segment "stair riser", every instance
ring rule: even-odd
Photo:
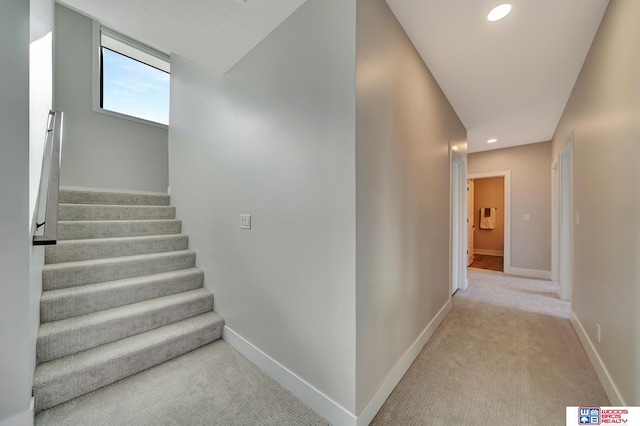
[[[175,207],[165,206],[129,206],[97,205],[61,204],[58,209],[58,220],[63,221],[105,220],[142,220],[165,219],[175,219]]]
[[[126,256],[184,250],[188,248],[188,237],[185,235],[167,235],[169,236],[138,239],[121,239],[117,238],[101,240],[77,241],[62,242],[57,245],[47,246],[45,249],[45,264],[51,264]]]
[[[75,240],[80,239],[103,238],[131,237],[136,236],[155,235],[178,234],[181,232],[181,222],[177,220],[162,220],[160,221],[106,221],[86,222],[78,221],[64,222],[62,221],[58,223],[57,231],[59,240]]]
[[[155,311],[141,313],[137,315],[113,319],[105,323],[85,325],[79,328],[70,329],[38,339],[37,344],[37,362],[40,363],[75,353],[108,343],[201,314],[213,310],[213,294],[210,293],[197,299],[164,307]]]
[[[34,385],[34,394],[36,398],[36,413],[44,410],[110,384],[163,362],[181,355],[220,338],[222,333],[222,322],[181,336],[175,339],[117,359],[63,377],[47,383]]]
[[[169,205],[170,199],[169,195],[155,195],[133,194],[128,194],[101,192],[75,191],[61,190],[59,193],[59,203],[87,204],[122,205]]]
[[[100,291],[91,291],[63,298],[49,299],[42,299],[40,307],[40,318],[42,323],[61,320],[117,307],[192,290],[203,287],[204,274],[201,270],[187,275],[174,278],[158,279],[147,279],[130,285],[111,288]]]
[[[175,255],[162,256],[141,260],[134,257],[107,263],[102,263],[78,266],[70,265],[59,268],[43,269],[43,290],[46,291],[116,280],[190,268],[195,267],[195,252],[186,252]]]

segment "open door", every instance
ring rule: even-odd
[[[573,180],[572,176],[573,134],[564,151],[560,154],[558,163],[559,197],[558,202],[559,206],[558,235],[559,239],[558,262],[558,292],[560,299],[570,301],[572,296],[573,262],[573,222],[574,218],[573,205]]]
[[[474,231],[473,233],[475,227],[474,222],[474,179],[468,179],[467,182],[468,206],[468,213],[467,217],[468,229],[468,252],[467,266],[472,265],[474,258],[474,249],[473,251],[474,243],[473,239],[474,237]]]

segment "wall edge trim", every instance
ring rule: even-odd
[[[281,385],[313,410],[332,424],[338,426],[357,426],[356,417],[346,409],[299,376],[261,350],[229,327],[225,325],[223,329],[223,339],[247,358],[270,377]]]
[[[506,269],[505,272],[507,274],[539,279],[551,280],[551,271],[543,270],[532,269],[511,267],[508,271]]]
[[[420,334],[414,342],[398,360],[379,385],[375,392],[360,412],[357,418],[357,426],[366,426],[371,422],[386,400],[412,364],[438,327],[452,308],[451,296],[448,300]]]
[[[627,405],[619,390],[595,347],[593,343],[587,334],[581,322],[576,313],[572,309],[571,314],[571,322],[586,353],[609,399],[612,406],[627,406]]]
[[[26,410],[18,413],[8,418],[0,419],[0,426],[29,426],[34,425],[35,419],[35,398],[32,396],[30,400],[29,408]]]

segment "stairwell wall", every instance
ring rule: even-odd
[[[362,415],[357,424],[367,424],[397,383],[450,307],[449,281],[450,165],[449,141],[466,146],[466,130],[435,80],[384,0],[357,0],[357,77],[356,90],[357,250],[357,412]]]
[[[92,108],[92,20],[57,3],[55,13],[55,87],[54,106],[65,113],[61,179],[61,186],[98,189],[166,193],[168,184],[168,130],[96,112]]]
[[[636,17],[640,16],[640,2],[633,0],[611,0],[553,138],[553,162],[557,159],[574,133],[574,212],[580,216],[579,224],[574,224],[574,250],[572,306],[574,324],[580,336],[613,405],[640,406],[640,191],[640,169],[637,162],[640,157],[640,32]],[[601,342],[597,342],[596,323],[601,325]]]
[[[53,105],[53,37],[55,4],[53,0],[30,0],[30,35],[29,58],[29,222],[30,226],[29,243],[35,231],[36,205],[39,189],[45,145],[45,138],[48,122],[49,113]],[[28,373],[29,387],[31,388],[33,375],[36,365],[36,345],[37,335],[40,323],[40,299],[42,291],[42,272],[44,264],[44,247],[31,245],[29,263],[29,306],[27,310],[29,317],[29,366]],[[47,200],[40,200],[42,204]]]
[[[197,251],[197,266],[205,271],[205,286],[215,293],[215,309],[224,316],[229,329],[335,404],[348,418],[355,408],[355,2],[340,0],[308,0],[226,74],[221,76],[178,56],[172,56],[171,114],[169,136],[171,196],[186,233],[190,234],[190,247]],[[252,214],[252,230],[239,230],[239,214]]]
[[[0,339],[3,348],[0,352],[0,425],[28,425],[30,419],[28,414],[31,391],[30,365],[29,322],[29,172],[29,50],[30,42],[29,17],[30,3],[22,0],[5,0],[0,15],[0,57],[2,61],[2,77],[0,81],[0,128],[2,132],[0,163],[0,197],[2,204],[0,211],[0,223],[2,227],[2,237],[0,241]]]

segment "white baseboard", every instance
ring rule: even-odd
[[[357,418],[357,426],[366,426],[371,422],[384,403],[426,344],[452,307],[451,298],[449,299],[400,359],[396,363],[379,385],[376,391],[361,411]]]
[[[247,358],[273,379],[333,425],[338,426],[356,426],[356,417],[351,413],[303,379],[275,360],[228,327],[224,325],[223,332],[223,339]]]
[[[495,256],[504,256],[504,252],[503,251],[495,250],[481,249],[473,248],[474,254],[484,255]]]
[[[135,190],[118,189],[104,188],[84,187],[74,186],[66,186],[61,185],[60,190],[78,191],[95,192],[103,192],[132,194],[141,195],[168,195],[168,191],[166,192],[143,191]]]
[[[505,273],[511,275],[521,276],[526,277],[539,279],[550,280],[551,278],[551,271],[539,270],[534,269],[518,268],[513,267],[509,268],[505,267]]]
[[[23,412],[17,414],[9,418],[4,419],[0,419],[0,426],[34,426],[34,397],[31,397],[31,400],[29,409]]]
[[[609,399],[611,406],[627,406],[627,405],[614,382],[596,349],[577,316],[573,310],[571,313],[571,322],[577,334],[582,345],[586,352],[591,363],[594,368],[599,379]]]

